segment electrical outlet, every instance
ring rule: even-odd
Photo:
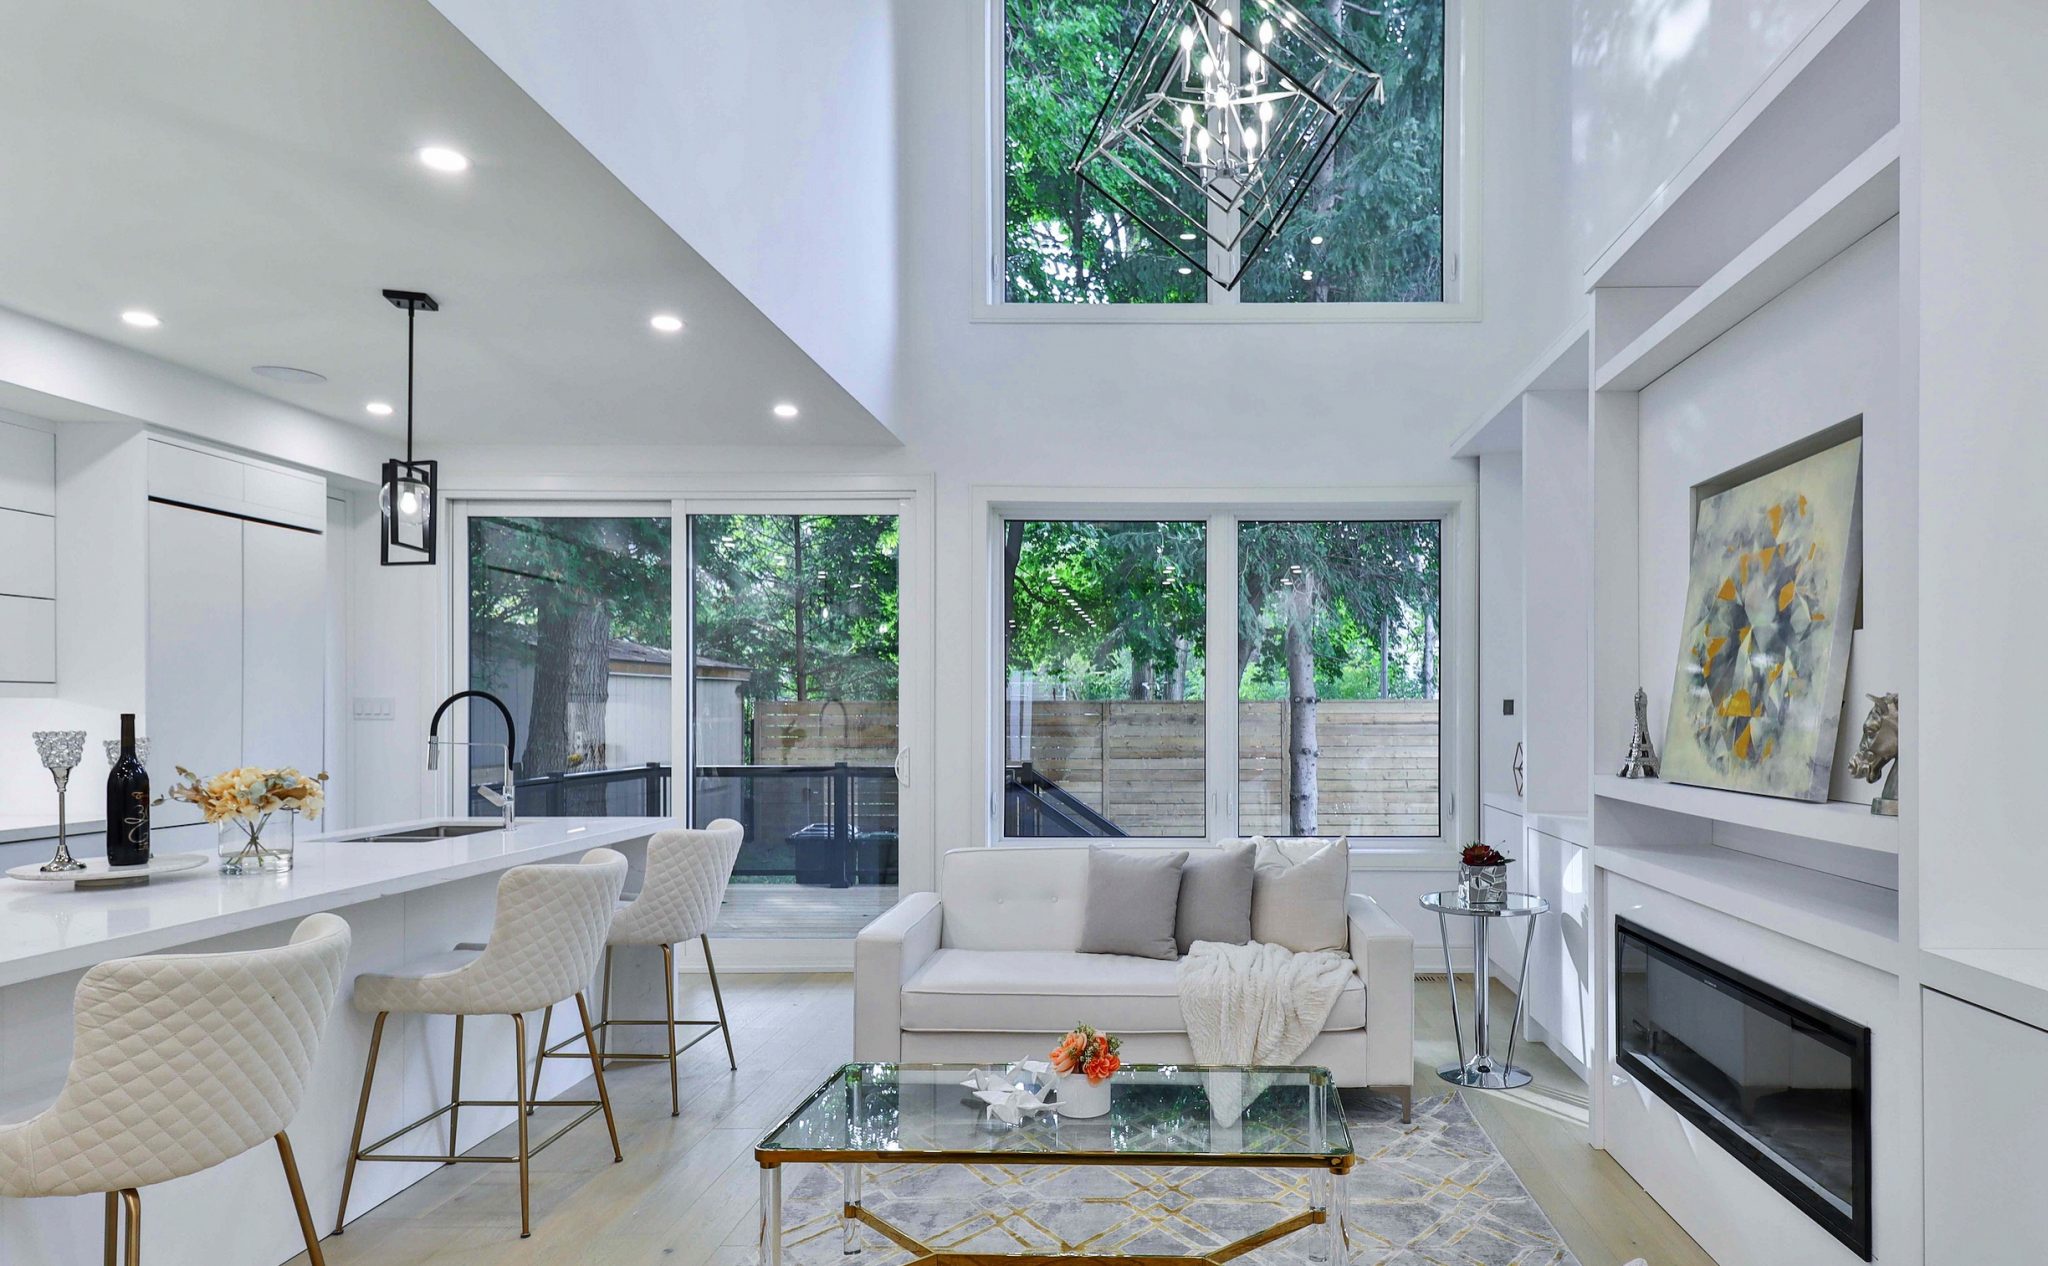
[[[352,716],[357,721],[389,721],[395,718],[395,699],[391,697],[370,697],[358,696],[353,699]]]
[[[1515,713],[1515,701],[1512,699],[1504,699],[1502,714],[1505,716],[1513,716]]]

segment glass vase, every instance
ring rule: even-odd
[[[289,872],[293,867],[297,812],[280,811],[264,815],[255,821],[230,820],[219,824],[219,847],[220,869],[223,874],[237,875]]]

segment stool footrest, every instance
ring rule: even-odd
[[[673,1045],[670,1052],[630,1053],[609,1052],[602,1055],[606,1062],[663,1062],[680,1055],[723,1028],[720,1021],[710,1020],[678,1019],[672,1022],[674,1026],[700,1026],[704,1030],[681,1045]],[[588,1060],[582,1034],[575,1033],[550,1047],[539,1050],[538,1058]],[[643,1026],[662,1027],[671,1023],[661,1019],[609,1019],[597,1021],[592,1027],[593,1034],[600,1034],[609,1026]],[[572,1052],[566,1049],[572,1045],[580,1048]]]
[[[518,1163],[518,1156],[439,1155],[378,1153],[377,1149],[444,1116],[458,1107],[503,1107],[517,1110],[522,1106],[518,1100],[492,1099],[462,1099],[451,1102],[360,1149],[354,1158],[361,1161],[376,1161],[454,1163]],[[571,1100],[551,1099],[531,1102],[524,1106],[531,1108],[577,1107],[586,1110],[527,1150],[530,1158],[603,1109],[601,1100]]]

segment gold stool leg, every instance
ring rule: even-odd
[[[130,1188],[119,1193],[127,1212],[127,1224],[125,1242],[125,1266],[140,1266],[140,1241],[141,1203],[138,1189]]]
[[[362,1139],[375,1069],[388,1012],[379,1012],[374,1022],[359,1103],[341,1193],[334,1233],[337,1237],[344,1232],[346,1209],[355,1169],[361,1150]]]
[[[596,1036],[591,1025],[590,1014],[584,994],[579,992],[576,999],[590,1056],[599,1099],[603,1110],[615,1155],[615,1163],[622,1162],[623,1157],[603,1070],[604,1061],[597,1049]]]
[[[526,1114],[531,1115],[536,1109],[540,1087],[541,1073],[548,1050],[548,1033],[551,1020],[552,1007],[543,1008],[543,1017],[540,1033],[540,1040],[536,1054],[533,1073],[532,1088],[527,1097]]]
[[[119,1194],[110,1190],[105,1197],[104,1266],[117,1266],[117,1253],[116,1244],[119,1226]]]
[[[599,1026],[603,1054],[608,1058],[609,1044],[610,1004],[612,993],[612,973],[614,952],[612,946],[607,946],[605,951]]]
[[[674,946],[664,943],[661,947],[663,960],[666,1007],[666,1022],[664,1040],[669,1049],[666,1054],[671,1084],[672,1117],[680,1115],[676,1026],[675,977]]]
[[[729,1067],[736,1072],[737,1066],[734,1050],[711,949],[708,933],[700,934],[700,940],[705,959],[719,1019],[719,1025],[728,1053]]]
[[[525,1016],[516,1012],[512,1017],[515,1033],[516,1055],[515,1073],[518,1144],[517,1159],[521,1217],[521,1238],[530,1238],[529,1144],[528,1133],[529,1102],[527,1098],[525,1057],[526,1049]]]
[[[310,1266],[325,1266],[323,1255],[289,1139],[285,1132],[281,1131],[274,1138],[285,1174],[299,1224],[306,1245]]]
[[[451,1157],[460,1155],[459,1140],[459,1120],[464,1042],[464,1017],[459,1014],[454,1017],[453,1063],[451,1077],[451,1102],[448,1152]],[[448,1164],[456,1163],[451,1160]]]

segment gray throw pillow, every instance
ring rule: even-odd
[[[1277,840],[1255,837],[1256,856],[1252,910],[1252,934],[1255,941],[1279,945],[1296,953],[1348,948],[1347,896],[1349,877],[1348,838],[1329,840],[1308,838]]]
[[[1091,846],[1088,862],[1088,898],[1079,950],[1085,953],[1117,954],[1168,960],[1176,958],[1175,924],[1180,886],[1180,871],[1189,854],[1184,851],[1109,850]]]
[[[1241,945],[1250,941],[1255,851],[1250,843],[1233,843],[1218,848],[1192,851],[1181,869],[1175,937],[1180,955],[1185,955],[1196,940]]]

